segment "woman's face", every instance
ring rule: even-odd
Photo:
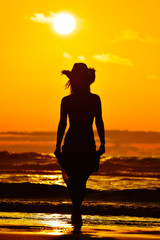
[[[88,92],[90,88],[89,87],[88,80],[86,79],[86,75],[85,77],[79,76],[75,76],[71,81],[71,87],[73,92],[86,92],[86,91]]]

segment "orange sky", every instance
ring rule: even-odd
[[[97,71],[96,76],[96,81],[91,88],[92,92],[99,94],[102,100],[103,116],[106,129],[120,129],[152,131],[160,131],[160,69],[159,65],[160,45],[160,2],[157,0],[132,0],[128,1],[124,0],[117,0],[111,1],[105,0],[93,1],[89,0],[75,1],[40,0],[14,1],[9,0],[1,3],[1,73],[1,77],[0,100],[1,104],[0,119],[0,131],[45,131],[56,130],[59,118],[59,107],[62,96],[69,94],[69,90],[64,90],[64,85],[68,79],[60,75],[61,70],[66,69],[71,69],[74,62],[79,62],[83,60],[89,67],[94,67]],[[60,35],[55,32],[50,22],[52,17],[61,11],[68,12],[74,16],[76,20],[76,28],[73,33],[65,36]]]

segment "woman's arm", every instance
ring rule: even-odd
[[[98,151],[98,152],[101,156],[105,151],[105,138],[104,125],[102,117],[101,102],[100,98],[98,96],[96,104],[96,110],[95,121],[97,129],[98,134],[100,139],[100,143],[101,143],[100,147]]]
[[[61,102],[60,118],[60,119],[57,132],[57,140],[56,149],[54,153],[55,153],[56,157],[58,157],[60,153],[61,143],[63,138],[67,123],[67,117],[66,102],[64,98],[63,98]]]

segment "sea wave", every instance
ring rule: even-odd
[[[68,191],[66,187],[59,185],[54,184],[54,185],[41,184],[25,183],[0,183],[0,198],[16,198],[37,199],[50,199],[69,198]],[[99,190],[87,189],[86,194],[86,198],[101,201],[106,201],[104,202],[110,201],[115,202],[113,201],[132,202],[160,202],[160,188],[155,188],[157,189],[135,189],[113,190]]]
[[[124,157],[111,157],[103,156],[100,161],[99,174],[115,175],[120,175],[129,176],[127,175],[136,176],[147,176],[160,177],[160,157],[140,157],[136,156]],[[6,151],[2,151],[4,152],[0,152],[0,171],[12,171],[16,172],[21,171],[30,171],[28,170],[43,171],[60,170],[60,167],[55,157],[51,154],[43,154],[31,152],[21,153],[10,153]]]
[[[121,215],[125,216],[146,217],[159,218],[160,216],[160,206],[152,205],[140,206],[132,204],[123,204],[125,203],[117,204],[112,204],[110,203],[106,204],[98,202],[96,202],[96,204],[92,202],[87,203],[85,200],[82,206],[82,211],[84,215],[90,215],[111,216],[121,216]],[[72,210],[72,207],[71,202],[47,201],[37,201],[39,200],[33,201],[22,201],[18,200],[14,201],[10,200],[2,200],[4,201],[0,201],[0,211],[3,212],[12,212],[45,213],[52,213],[67,214],[71,214]]]

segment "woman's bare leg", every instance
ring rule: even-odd
[[[81,228],[82,224],[81,209],[81,205],[84,198],[85,193],[86,189],[86,182],[89,176],[90,175],[74,175],[70,176],[67,184],[72,201],[72,223],[74,226],[74,232],[79,232]]]

